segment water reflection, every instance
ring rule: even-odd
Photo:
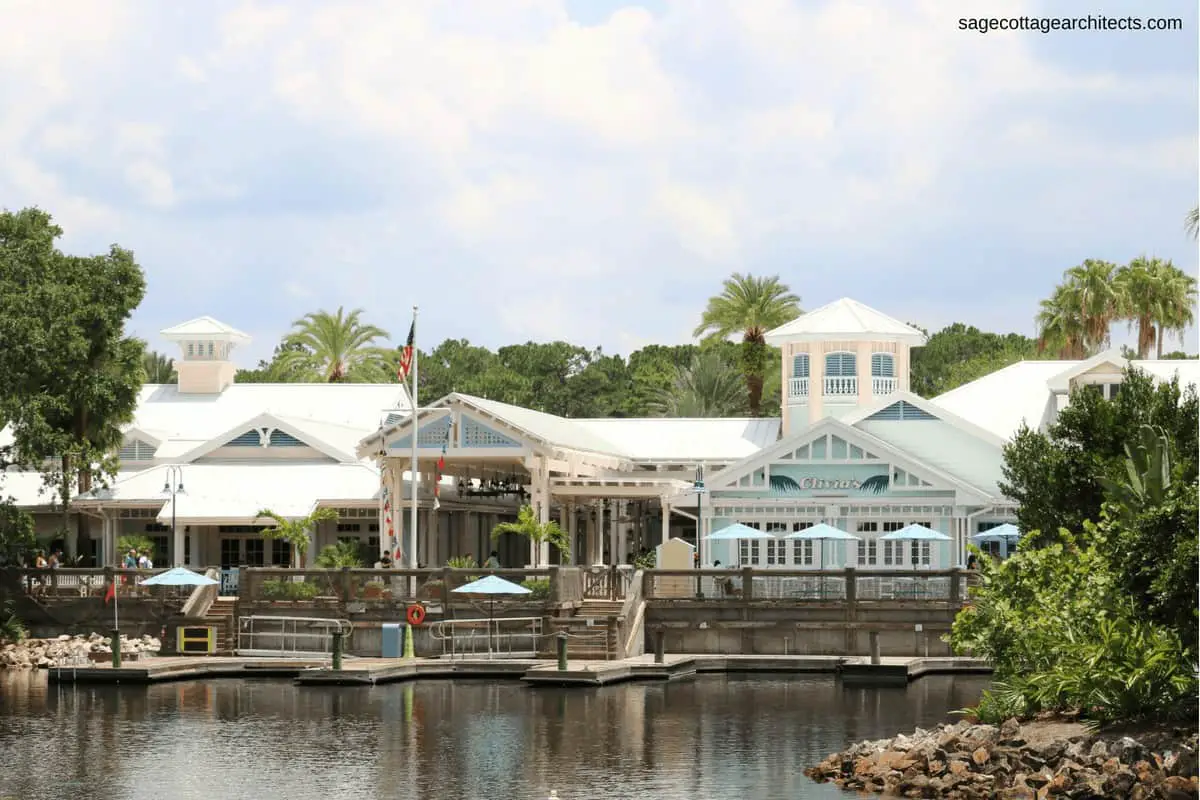
[[[843,688],[830,676],[714,676],[673,684],[631,684],[595,690],[536,689],[509,682],[427,682],[365,688],[299,689],[284,681],[218,681],[115,688],[47,685],[44,674],[0,672],[0,797],[154,800],[204,798],[352,798],[542,800],[553,787],[564,800],[597,800],[638,797],[672,800],[841,797],[832,787],[811,784],[801,771],[846,743],[942,722],[950,711],[975,702],[986,678],[932,676],[900,689]]]

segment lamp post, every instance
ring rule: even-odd
[[[184,553],[185,547],[182,535],[177,531],[176,522],[176,496],[185,493],[183,482],[183,471],[181,466],[171,465],[166,468],[166,478],[162,492],[163,497],[169,497],[171,504],[171,528],[174,566],[184,566]]]
[[[697,498],[696,527],[695,544],[697,569],[703,568],[703,561],[701,549],[702,545],[702,498],[705,491],[703,465],[697,465],[693,490]],[[696,597],[703,598],[702,581],[698,573],[696,581]]]

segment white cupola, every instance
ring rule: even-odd
[[[180,348],[180,357],[174,361],[174,367],[178,375],[179,392],[191,394],[219,394],[233,382],[236,368],[231,359],[231,352],[236,346],[251,342],[251,337],[211,317],[203,316],[160,331],[163,337],[178,344]]]
[[[767,333],[766,342],[782,349],[782,436],[829,416],[839,417],[856,408],[870,404],[889,394],[909,390],[910,350],[926,343],[926,336],[921,331],[849,298],[842,298],[805,314]]]

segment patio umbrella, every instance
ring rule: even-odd
[[[922,525],[913,523],[899,530],[882,535],[881,540],[902,541],[952,541],[951,537]],[[918,566],[914,557],[913,562],[914,570]]]
[[[452,590],[452,592],[467,595],[486,596],[489,602],[488,638],[489,658],[492,654],[492,630],[494,619],[494,605],[496,596],[515,596],[531,594],[531,590],[525,587],[494,575],[489,575]]]
[[[183,567],[177,567],[141,581],[141,585],[150,586],[192,586],[215,585],[220,582]]]
[[[824,523],[820,523],[809,528],[788,535],[781,538],[792,540],[820,541],[820,555],[818,559],[818,565],[823,569],[824,565],[823,552],[823,541],[860,541],[861,538]]]
[[[740,523],[735,523],[704,538],[709,541],[769,540],[777,538],[770,534]]]
[[[1020,538],[1021,534],[1017,526],[1010,523],[1005,523],[994,528],[976,534],[971,537],[974,541],[980,542],[991,541],[1009,541]]]

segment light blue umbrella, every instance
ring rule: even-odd
[[[736,523],[710,535],[704,538],[710,541],[753,540],[770,540],[776,538],[772,535],[740,523]]]
[[[994,541],[1007,541],[1013,539],[1019,539],[1021,534],[1017,526],[1011,523],[1005,523],[994,528],[975,534],[971,538],[977,542]]]
[[[141,585],[150,586],[193,586],[216,585],[218,581],[183,567],[177,567],[141,581]]]
[[[921,541],[952,541],[951,537],[922,525],[918,524],[911,524],[901,529],[886,534],[879,538],[884,540]]]
[[[883,540],[902,541],[942,541],[947,542],[952,541],[951,537],[922,525],[913,523],[899,530],[888,533],[879,538]],[[917,565],[915,555],[913,555],[913,568],[916,569]]]
[[[526,595],[531,593],[530,589],[494,575],[489,575],[452,590],[452,593],[479,595],[486,595],[489,601],[488,646],[488,657],[492,658],[492,631],[494,624],[494,605],[496,596]]]
[[[860,541],[861,538],[825,523],[820,523],[809,528],[787,535],[783,539],[820,541],[818,565],[821,570],[825,567],[823,541]],[[822,580],[822,587],[824,590],[824,584]]]

